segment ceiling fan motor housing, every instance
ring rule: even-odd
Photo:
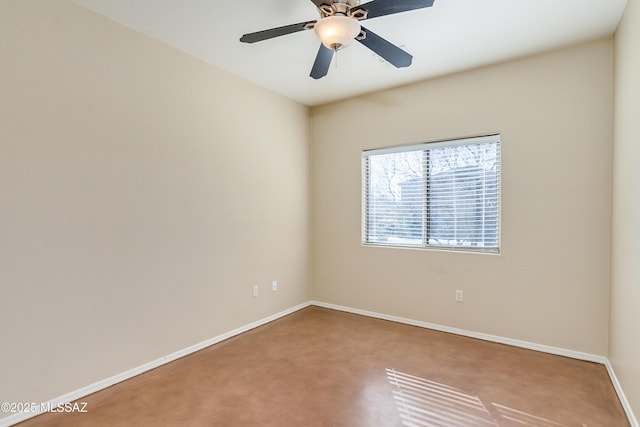
[[[330,16],[346,16],[358,20],[363,20],[367,18],[367,11],[357,7],[361,4],[359,0],[333,0],[329,3],[323,4],[318,7],[321,17],[324,18]]]

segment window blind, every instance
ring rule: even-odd
[[[499,253],[500,186],[500,139],[498,134],[483,137],[454,140],[363,152],[363,243],[389,246],[458,249]]]

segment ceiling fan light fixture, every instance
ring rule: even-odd
[[[324,46],[333,50],[337,50],[347,46],[360,33],[361,27],[358,21],[347,16],[339,15],[331,15],[323,18],[316,23],[314,30],[322,42]]]

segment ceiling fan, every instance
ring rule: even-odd
[[[360,0],[311,0],[317,7],[320,13],[320,19],[260,31],[243,35],[240,42],[253,43],[305,30],[313,29],[322,41],[310,74],[311,78],[318,79],[327,75],[334,53],[348,45],[352,40],[356,40],[396,67],[408,67],[412,61],[412,56],[395,45],[360,25],[360,21],[402,12],[429,7],[433,6],[434,0],[374,0],[360,5]]]

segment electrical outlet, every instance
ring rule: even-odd
[[[456,290],[455,298],[456,302],[463,302],[463,291],[461,290]]]
[[[274,280],[273,282],[272,280],[272,291],[275,292],[278,290],[278,282]]]
[[[259,287],[258,285],[254,285],[252,289],[252,293],[253,297],[257,297],[259,294]]]

